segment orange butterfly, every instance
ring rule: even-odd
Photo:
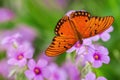
[[[114,20],[115,19],[111,16],[100,17],[94,16],[90,16],[90,13],[83,11],[73,11],[75,12],[71,12],[69,16],[67,15],[65,15],[62,19],[61,18],[58,22],[56,26],[55,31],[56,36],[54,37],[52,42],[45,52],[47,56],[56,56],[63,53],[64,52],[70,48],[79,40],[82,45],[82,39],[91,37],[101,33],[107,29],[111,26]]]

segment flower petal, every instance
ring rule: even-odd
[[[35,76],[34,80],[44,80],[42,76],[40,75],[36,76]]]
[[[84,46],[79,47],[81,48],[76,49],[76,53],[79,54],[83,54],[86,50]]]
[[[9,58],[11,58],[16,57],[17,53],[16,49],[12,47],[11,47],[7,50],[7,54]]]
[[[92,55],[89,53],[88,52],[85,56],[85,60],[92,62],[90,63],[94,62],[94,60],[93,55]]]
[[[68,53],[70,53],[74,51],[75,49],[76,51],[75,44],[74,46],[66,51]]]
[[[92,43],[92,41],[89,37],[88,39],[84,39],[83,42],[84,45],[91,45]]]
[[[110,34],[106,32],[105,32],[100,35],[100,36],[103,41],[108,41],[110,38]]]
[[[26,66],[24,65],[28,62],[27,61],[25,58],[21,60],[18,62],[19,67],[20,66],[21,67]]]
[[[27,58],[32,58],[33,56],[33,51],[34,53],[33,49],[29,48],[31,49],[29,50],[26,52],[25,52],[24,56]]]
[[[98,77],[97,80],[108,80],[104,77]]]
[[[103,55],[101,58],[101,59],[103,62],[104,63],[108,64],[110,61],[110,57],[108,56]]]
[[[28,64],[28,68],[31,70],[33,70],[36,64],[34,60],[32,59],[30,60],[29,60]]]
[[[37,64],[38,67],[42,68],[46,66],[48,62],[46,60],[42,59],[40,59]]]
[[[50,74],[50,73],[49,69],[44,68],[43,70],[42,68],[42,74],[45,78],[49,78]]]
[[[31,78],[32,80],[35,76],[34,72],[30,70],[26,70],[25,73],[26,77],[31,80]]]
[[[90,72],[86,75],[85,80],[95,80],[96,78],[95,74],[91,72]]]
[[[97,45],[95,45],[96,49],[101,53],[99,54],[108,55],[109,54],[108,51],[108,49],[103,46]]]
[[[98,68],[102,66],[102,62],[100,61],[95,61],[92,63],[93,67]]]
[[[12,58],[8,60],[8,64],[15,65],[19,62],[14,58]]]
[[[71,16],[69,15],[73,12],[75,12],[75,10],[71,10],[67,12],[66,15],[69,16]]]
[[[112,32],[114,29],[112,25],[111,27],[106,30],[106,32]]]
[[[101,36],[97,35],[90,38],[91,39],[94,41],[97,41],[101,38],[99,37]]]

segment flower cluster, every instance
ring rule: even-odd
[[[110,39],[110,35],[109,32],[113,31],[113,27],[111,26],[109,29],[102,33],[90,38],[86,39],[83,40],[83,44],[80,44],[79,40],[72,48],[67,51],[67,53],[70,53],[74,51],[76,52],[75,58],[76,60],[75,62],[77,66],[81,66],[82,67],[81,70],[86,68],[86,64],[88,66],[89,64],[90,69],[88,69],[85,79],[82,80],[95,80],[95,74],[91,72],[92,68],[97,68],[101,67],[103,63],[108,64],[110,61],[110,57],[107,55],[109,54],[108,49],[101,45],[96,42],[100,39],[102,39],[104,41],[108,41]],[[102,77],[101,79],[101,77],[96,80],[106,80],[106,79]],[[84,75],[80,76],[83,77],[84,77]],[[90,77],[91,75],[91,79]],[[92,73],[89,73],[90,72]]]
[[[3,77],[13,80],[56,80],[107,80],[106,78],[101,76],[96,78],[96,75],[93,69],[100,68],[104,62],[104,64],[108,64],[110,61],[110,57],[107,55],[109,54],[108,49],[96,42],[100,39],[104,41],[108,41],[110,38],[110,37],[109,33],[113,31],[113,29],[111,26],[109,29],[102,33],[90,38],[84,39],[82,44],[78,41],[71,49],[67,50],[67,52],[65,60],[62,64],[61,63],[59,67],[57,63],[55,63],[56,58],[51,57],[47,57],[44,52],[40,53],[43,55],[38,56],[36,60],[34,58],[34,52],[35,50],[32,43],[35,39],[37,35],[36,36],[36,31],[28,26],[24,25],[19,25],[18,27],[12,30],[1,31],[0,38],[0,51],[6,51],[7,58],[4,59],[0,61],[0,75],[1,73]],[[1,15],[1,11],[0,9],[0,13]]]

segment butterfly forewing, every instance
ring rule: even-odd
[[[103,32],[111,26],[114,20],[112,16],[108,16],[104,17],[94,17],[90,18],[90,19],[86,26],[82,32],[84,34],[82,34],[84,39],[85,38],[86,38],[94,36]],[[81,31],[80,30],[80,32],[81,32]]]
[[[70,48],[76,43],[77,39],[75,35],[76,35],[69,22],[69,17],[67,16],[65,16],[61,19],[60,19],[56,26],[55,31],[56,36],[54,37],[52,42],[48,48],[47,48],[46,52],[45,52],[47,56],[56,56],[63,53],[64,52]]]
[[[107,29],[111,26],[114,20],[115,19],[111,16],[101,17],[94,17],[96,16],[91,17],[90,14],[84,11],[77,11],[76,13],[72,14],[71,20],[73,21],[76,27],[78,32],[81,34],[82,38],[88,38],[96,35],[101,33]]]
[[[69,17],[68,16],[64,16],[63,18],[59,20],[56,26],[55,30],[55,34],[59,36],[69,36],[74,37],[76,35],[73,30],[69,22]]]
[[[86,24],[87,26],[89,19],[90,21],[90,14],[88,12],[82,11],[77,11],[73,13],[70,15],[70,17],[74,24],[77,30],[81,35],[82,37],[83,35],[84,28],[86,28]]]

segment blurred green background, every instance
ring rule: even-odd
[[[104,74],[105,77],[109,80],[120,80],[120,0],[0,0],[0,7],[5,7],[10,9],[15,12],[16,16],[15,20],[2,24],[0,24],[0,29],[6,29],[15,27],[16,24],[24,23],[34,27],[37,31],[38,32],[38,36],[36,40],[34,41],[34,45],[36,49],[36,54],[45,50],[45,49],[51,41],[54,35],[54,29],[57,22],[67,11],[72,10],[85,10],[91,13],[91,15],[96,16],[109,16],[109,15],[113,16],[115,20],[113,24],[114,30],[111,34],[111,38],[109,41],[105,42],[101,42],[103,45],[109,49],[111,60],[110,64],[102,66],[99,70],[100,70],[100,73]],[[2,56],[1,53],[0,56]]]

